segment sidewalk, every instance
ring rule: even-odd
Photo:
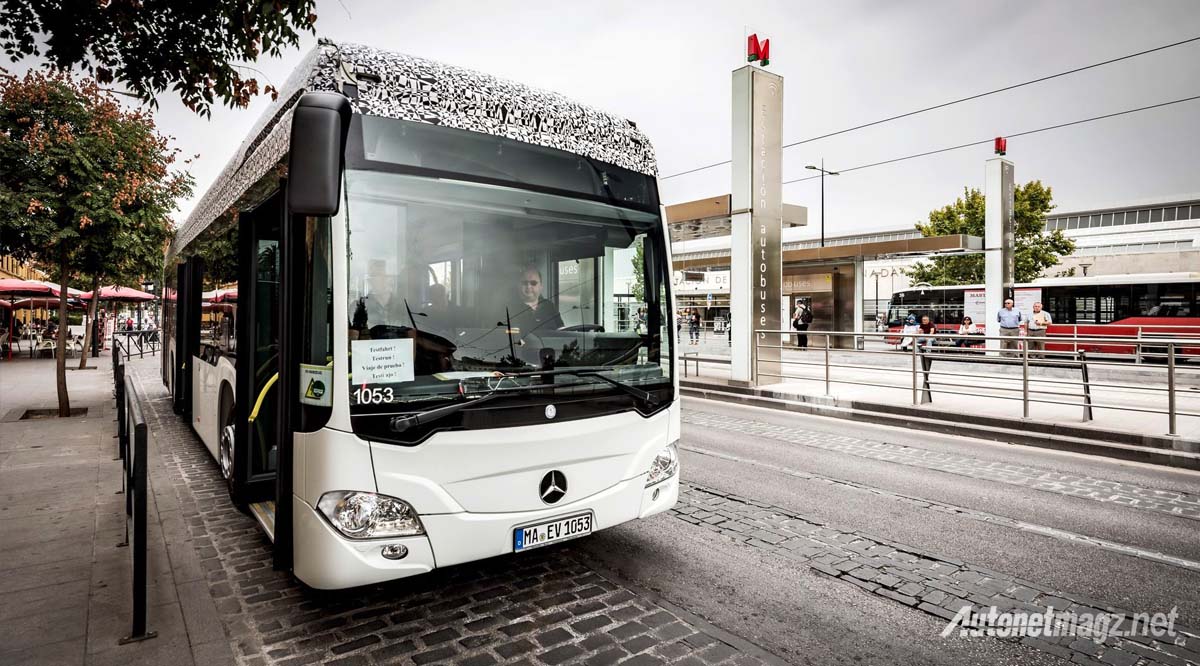
[[[946,412],[1011,419],[1019,427],[1022,422],[1020,366],[975,365],[954,362],[954,357],[939,357],[931,377],[933,403],[913,406],[911,359],[906,355],[863,354],[848,350],[830,351],[830,388],[826,396],[824,350],[812,347],[806,352],[784,349],[781,374],[788,375],[777,382],[761,385],[763,390],[820,403],[847,406],[868,403],[916,409],[933,417]],[[1132,365],[1128,368],[1102,366],[1091,369],[1091,394],[1094,408],[1092,422],[1083,422],[1082,389],[1058,381],[1079,381],[1079,370],[1060,368],[1032,368],[1030,372],[1031,399],[1048,401],[1030,403],[1030,419],[1047,423],[1077,425],[1120,432],[1162,435],[1168,433],[1167,396],[1165,389],[1165,368],[1160,365]],[[1178,412],[1200,413],[1200,369],[1193,362],[1176,370],[1176,403]],[[728,363],[702,363],[697,377],[694,363],[689,361],[688,375],[683,381],[726,384],[731,377]],[[699,352],[702,357],[729,359],[728,346],[703,341],[698,346],[682,346],[680,354]],[[1200,441],[1200,417],[1178,415],[1177,434],[1184,440]]]
[[[232,663],[234,658],[191,545],[171,484],[159,483],[154,465],[160,465],[151,439],[150,502],[148,506],[148,627],[158,638],[121,646],[117,642],[131,632],[131,549],[117,546],[125,537],[124,495],[116,493],[121,489],[121,461],[112,459],[117,455],[110,356],[88,360],[95,369],[67,371],[72,408],[87,408],[84,417],[19,420],[27,409],[56,409],[55,360],[16,360],[0,363],[0,599],[0,665],[22,664],[136,664],[182,666]]]

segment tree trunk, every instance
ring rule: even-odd
[[[68,287],[68,255],[65,246],[60,252],[60,296],[58,312],[59,329],[58,330],[56,356],[56,368],[57,390],[59,406],[59,417],[69,417],[71,412],[66,377],[66,341],[69,334],[67,315]]]
[[[83,369],[87,367],[87,361],[91,345],[92,336],[92,332],[96,325],[96,319],[98,311],[100,283],[100,276],[96,274],[93,278],[91,291],[93,296],[89,305],[88,312],[88,321],[85,331],[79,368]]]

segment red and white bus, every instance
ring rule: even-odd
[[[1053,319],[1047,336],[1064,340],[1047,344],[1048,350],[1132,354],[1136,352],[1135,345],[1097,342],[1074,343],[1065,339],[1108,337],[1147,337],[1198,338],[1197,346],[1178,350],[1179,355],[1200,355],[1200,272],[1108,276],[1042,278],[1030,283],[1016,284],[1013,294],[1017,308],[1028,315],[1034,302],[1040,302]],[[983,284],[939,287],[917,287],[894,292],[888,310],[888,330],[900,331],[907,315],[930,316],[940,333],[956,333],[964,315],[983,327],[987,321]]]

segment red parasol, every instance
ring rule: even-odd
[[[18,297],[58,296],[59,292],[56,285],[52,287],[49,283],[33,280],[26,280],[11,278],[2,278],[0,282],[0,295]]]
[[[13,310],[30,309],[51,309],[57,307],[59,302],[57,297],[52,299],[44,298],[27,298],[13,302],[9,305]],[[86,305],[79,301],[71,298],[68,302],[68,309],[75,310],[87,310]]]
[[[0,295],[12,297],[43,297],[52,296],[57,297],[60,293],[56,287],[44,282],[33,280],[24,280],[12,278],[2,278],[0,282]],[[13,321],[13,313],[15,309],[10,305],[9,309],[10,319],[8,328],[11,332],[14,328]],[[10,361],[12,356],[12,344],[10,344],[8,354]]]
[[[142,302],[154,300],[156,297],[152,294],[128,287],[124,287],[113,285],[101,287],[99,291],[99,299],[103,301],[134,302]],[[93,292],[86,292],[80,295],[81,299],[87,301],[93,298]]]

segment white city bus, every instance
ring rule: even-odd
[[[344,588],[424,573],[431,569],[550,544],[665,511],[677,501],[679,409],[671,307],[669,244],[659,204],[653,148],[635,124],[549,93],[440,63],[360,46],[324,42],[310,55],[175,236],[170,249],[163,298],[167,344],[162,373],[175,404],[219,463],[234,502],[253,514],[274,543],[275,564],[314,588]],[[620,317],[634,300],[639,317]]]

